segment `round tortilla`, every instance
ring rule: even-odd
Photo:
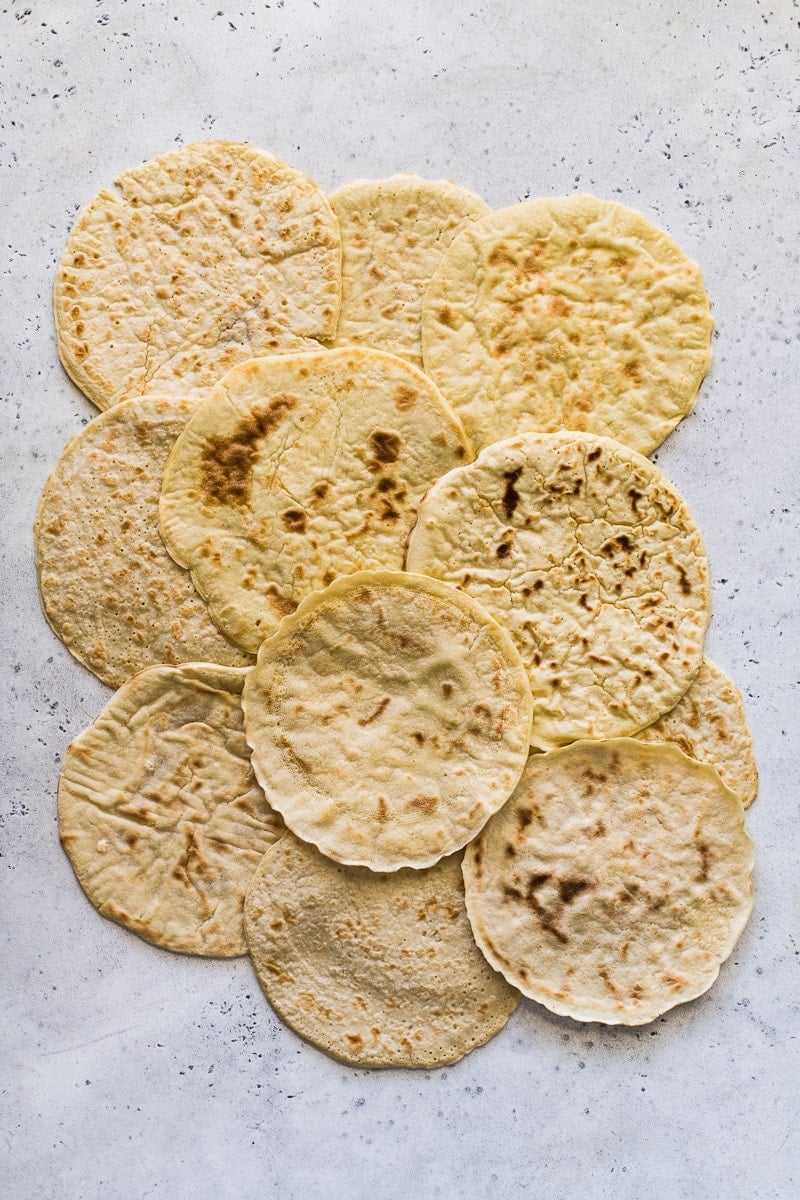
[[[454,471],[435,484],[422,502],[407,553],[407,569],[444,579],[474,596],[510,633],[528,669],[534,700],[533,745],[545,750],[583,737],[600,738],[634,734],[674,706],[700,670],[704,635],[710,615],[710,587],[703,541],[680,495],[651,462],[615,441],[588,434],[527,434],[488,446],[473,464]]]
[[[518,992],[490,967],[475,945],[465,911],[460,856],[449,857],[426,871],[405,870],[381,876],[367,870],[339,866],[287,832],[265,855],[248,888],[245,907],[245,928],[252,961],[265,995],[277,1012],[299,1035],[335,1057],[355,1066],[390,1067],[437,1067],[453,1062],[497,1034],[518,1004]]]
[[[413,174],[399,174],[383,180],[356,180],[346,184],[328,197],[341,229],[343,255],[342,303],[335,344],[362,344],[392,352],[422,367],[420,323],[423,298],[437,264],[458,231],[491,211],[481,198],[447,180],[430,181]]]
[[[739,689],[721,669],[705,658],[697,677],[675,707],[636,736],[641,741],[674,743],[689,757],[713,766],[726,786],[740,798],[746,808],[756,799],[758,788],[758,772],[742,695]]]
[[[242,917],[245,890],[261,856],[284,830],[279,816],[269,807],[254,777],[242,728],[241,693],[246,670],[191,663],[177,668],[155,667],[136,675],[115,696],[93,724],[69,745],[62,768],[58,797],[59,834],[82,888],[97,910],[163,948],[196,955],[233,956],[246,953]]]
[[[393,356],[356,347],[325,352],[254,360],[234,369],[197,411],[176,444],[164,473],[160,530],[175,561],[189,568],[198,591],[206,598],[214,620],[232,640],[253,652],[308,592],[326,587],[336,576],[368,568],[402,568],[406,540],[423,493],[442,474],[473,456],[461,426],[432,383],[419,371]]]
[[[741,801],[723,785],[714,769],[685,757],[675,746],[624,739],[602,743],[583,742],[543,755],[532,754],[514,796],[465,853],[466,906],[477,942],[491,964],[522,992],[557,1013],[580,1020],[637,1025],[651,1021],[675,1005],[696,998],[712,985],[745,925],[753,904],[752,882],[753,846],[744,829]]]
[[[244,689],[245,728],[256,774],[271,805],[282,814],[290,830],[339,862],[390,872],[404,866],[424,868],[465,845],[510,795],[524,767],[528,749],[531,705],[526,673],[509,637],[475,601],[438,581],[397,572],[364,572],[339,579],[323,592],[312,594],[262,647]]]
[[[621,204],[580,195],[533,200],[492,213],[464,230],[451,244],[438,265],[425,298],[422,315],[423,365],[459,414],[477,448],[518,432],[577,429],[613,437],[648,455],[692,408],[711,359],[712,316],[700,269],[664,232]]]
[[[69,441],[44,488],[34,528],[41,598],[49,624],[75,657],[111,687],[118,687],[134,673],[151,665],[203,660],[236,667],[253,662],[252,657],[227,640],[213,623],[188,574],[168,554],[158,531],[158,508],[162,474],[167,457],[195,407],[186,399],[163,397],[129,398],[95,419]]]
[[[256,355],[304,348],[311,341],[331,339],[335,333],[341,291],[341,243],[337,222],[323,193],[309,177],[260,150],[244,144],[220,141],[194,144],[167,153],[119,175],[115,191],[103,190],[83,209],[71,231],[56,277],[54,304],[59,353],[70,378],[102,410],[126,396],[151,392],[183,395],[207,390],[232,365]]]

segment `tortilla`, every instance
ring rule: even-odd
[[[699,996],[711,986],[745,925],[753,904],[751,877],[754,848],[744,829],[742,804],[712,768],[689,759],[672,744],[648,745],[629,738],[601,743],[584,741],[545,755],[533,754],[514,796],[471,845],[464,858],[467,909],[477,942],[490,963],[525,994],[557,1013],[581,1020],[635,1025],[650,1022],[670,1008]]]
[[[413,174],[399,174],[383,180],[357,180],[346,184],[328,197],[342,232],[343,264],[342,306],[335,343],[367,345],[394,353],[421,367],[420,317],[423,298],[435,268],[452,239],[462,228],[491,211],[478,196],[447,180],[430,181]]]
[[[687,756],[715,767],[725,785],[741,799],[744,807],[748,807],[756,797],[758,789],[758,772],[741,692],[720,668],[705,658],[697,677],[675,707],[637,735],[639,740],[654,742],[667,741],[676,744]]]
[[[158,531],[158,506],[164,463],[194,408],[187,398],[153,397],[125,400],[87,425],[70,440],[44,487],[34,530],[41,597],[49,624],[75,657],[113,688],[144,667],[188,661],[211,661],[232,667],[252,663],[252,657],[227,640],[213,623],[190,578],[169,556]]]
[[[311,179],[277,159],[249,145],[219,141],[183,146],[119,175],[115,191],[101,190],[79,214],[57,270],[54,303],[59,355],[70,377],[101,410],[125,397],[150,392],[182,395],[206,392],[229,367],[256,355],[303,348],[334,337],[341,291],[341,244],[338,225],[325,196]]]
[[[492,213],[459,233],[441,259],[426,295],[422,315],[423,366],[459,414],[477,448],[520,432],[574,429],[613,437],[648,455],[692,408],[710,363],[713,322],[700,268],[665,234],[637,212],[618,204],[578,193],[569,197],[536,199]]]
[[[619,443],[589,434],[527,434],[488,446],[471,465],[453,471],[433,486],[420,506],[407,554],[407,568],[445,580],[474,596],[509,631],[528,669],[534,700],[533,745],[545,750],[583,737],[600,738],[634,734],[674,706],[698,674],[711,605],[708,567],[701,537],[680,495],[652,463]]]
[[[265,855],[248,889],[245,908],[245,928],[253,964],[268,1001],[298,1034],[333,1056],[355,1066],[434,1067],[454,1062],[498,1033],[518,1004],[518,994],[488,964],[475,946],[464,907],[460,856],[449,857],[426,871],[402,870],[390,875],[377,875],[365,869],[341,867],[287,832]]]
[[[177,442],[164,473],[160,530],[175,561],[188,568],[216,623],[235,642],[253,652],[305,595],[328,585],[336,576],[364,569],[402,567],[406,539],[423,493],[442,474],[473,455],[459,422],[423,373],[391,355],[352,347],[319,353],[252,360],[227,374],[209,400],[200,406]]]
[[[435,580],[396,572],[364,572],[341,578],[323,592],[311,594],[262,647],[244,689],[245,728],[255,772],[271,805],[282,814],[290,830],[338,862],[389,872],[404,866],[424,868],[465,845],[511,794],[526,762],[530,725],[530,696],[525,670],[508,636],[473,599]]]
[[[240,698],[246,670],[191,663],[177,668],[155,667],[136,675],[114,697],[95,722],[73,742],[66,753],[59,786],[58,805],[60,837],[84,892],[97,910],[161,947],[190,954],[228,957],[247,953],[242,924],[244,893],[261,856],[283,831],[282,821],[268,805],[253,775],[243,731]]]

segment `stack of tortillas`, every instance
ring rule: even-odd
[[[758,781],[740,692],[703,654],[711,590],[703,540],[682,497],[646,457],[691,409],[710,362],[711,315],[699,268],[638,212],[584,195],[530,201],[495,212],[458,185],[405,175],[344,185],[328,199],[307,176],[251,146],[219,142],[180,148],[123,175],[78,216],[56,275],[55,308],[60,356],[72,379],[103,412],[71,439],[44,489],[34,532],[42,600],[50,626],[80,661],[119,692],[65,753],[58,798],[61,838],[82,887],[99,911],[168,950],[207,955],[250,954],[267,999],[298,1034],[351,1064],[429,1066],[452,1062],[500,1031],[523,994],[574,1020],[642,1024],[709,989],[752,909],[752,847],[742,820]]]

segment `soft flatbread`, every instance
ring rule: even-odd
[[[742,695],[739,689],[720,668],[705,658],[697,677],[675,707],[637,735],[638,739],[650,742],[672,742],[690,757],[709,764],[717,770],[724,784],[740,797],[745,808],[756,798],[758,787],[758,772]]]
[[[310,178],[267,153],[245,144],[219,141],[183,146],[119,175],[115,191],[103,189],[82,211],[72,229],[56,275],[54,307],[60,357],[71,378],[99,408],[106,409],[124,397],[147,392],[185,395],[188,391],[203,392],[236,363],[257,355],[300,349],[334,337],[341,290],[341,247],[338,225],[325,196]]]
[[[339,1059],[356,1066],[433,1067],[454,1062],[501,1030],[518,1003],[518,994],[485,960],[475,945],[465,911],[459,855],[449,857],[426,871],[402,870],[390,875],[377,875],[365,869],[339,866],[287,832],[265,855],[247,891],[245,926],[252,961],[265,995],[276,1011],[298,1034]]]
[[[710,615],[710,589],[706,557],[700,533],[678,492],[651,462],[613,440],[588,434],[527,434],[488,446],[473,464],[450,473],[433,486],[422,503],[407,552],[407,568],[445,580],[476,597],[510,633],[528,669],[534,700],[533,745],[546,750],[582,737],[599,738],[634,734],[674,706],[700,670],[704,635]]]
[[[69,745],[62,768],[58,798],[60,837],[84,892],[97,910],[159,946],[190,954],[232,957],[246,952],[242,923],[244,893],[261,856],[283,831],[281,819],[268,805],[254,777],[242,729],[241,692],[246,671],[205,664],[192,664],[174,668],[156,666],[135,676],[115,696],[94,723]]]
[[[138,671],[153,665],[199,660],[237,667],[252,662],[252,657],[230,642],[215,626],[187,571],[180,568],[167,552],[158,530],[158,508],[163,470],[169,453],[194,409],[187,398],[154,396],[123,401],[92,421],[69,441],[44,488],[34,528],[41,598],[49,624],[75,657],[106,683],[116,688]]]
[[[525,670],[508,636],[473,599],[437,581],[400,572],[364,572],[340,579],[323,592],[311,594],[262,647],[244,688],[243,709],[254,769],[268,799],[293,832],[339,862],[390,872],[404,866],[424,868],[465,845],[511,794],[526,761],[530,728],[530,695]]]
[[[358,344],[386,350],[421,366],[420,317],[423,298],[438,261],[456,234],[465,226],[491,211],[478,196],[447,180],[426,180],[414,174],[399,174],[383,180],[355,180],[344,185],[329,197],[342,234],[343,261],[342,304],[335,344]]]
[[[252,360],[226,375],[210,399],[200,406],[175,446],[165,470],[161,506],[161,530],[171,555],[189,569],[216,622],[234,642],[253,652],[305,595],[328,585],[336,576],[364,569],[402,567],[406,539],[422,495],[440,475],[473,456],[461,424],[424,374],[394,356],[356,347],[318,353]]]
[[[491,964],[524,993],[555,1012],[585,1021],[639,1025],[708,990],[733,948],[751,912],[753,847],[744,829],[742,804],[711,767],[691,760],[671,744],[647,745],[631,738],[605,742],[583,742],[543,755],[532,754],[515,794],[467,850],[464,861],[467,909],[477,941]]]
[[[454,239],[438,265],[425,298],[422,316],[423,366],[459,414],[477,448],[519,432],[576,429],[611,436],[648,455],[692,408],[711,359],[712,318],[700,268],[662,231],[624,205],[578,194],[569,197],[536,199],[492,213],[466,228]]]

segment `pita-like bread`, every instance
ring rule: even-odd
[[[343,262],[342,305],[335,343],[367,345],[396,354],[421,367],[420,318],[423,297],[436,267],[448,245],[462,228],[491,211],[479,197],[447,180],[428,181],[414,174],[399,174],[383,180],[358,180],[345,184],[329,197],[342,234]]]
[[[465,229],[454,239],[438,265],[425,298],[422,316],[423,366],[459,414],[477,448],[520,432],[576,429],[611,436],[647,455],[692,408],[711,359],[710,341],[713,323],[700,269],[664,232],[621,204],[580,195],[533,200],[492,213]]]
[[[650,742],[671,742],[678,746],[687,756],[709,764],[717,770],[724,784],[740,798],[745,808],[756,798],[758,787],[758,773],[742,693],[720,668],[705,658],[697,677],[675,707],[637,735],[638,739]]]
[[[708,570],[702,539],[680,495],[652,463],[619,443],[589,434],[526,434],[487,447],[473,464],[450,473],[433,486],[422,503],[407,553],[407,569],[444,579],[474,596],[510,633],[528,669],[534,700],[533,745],[546,750],[582,737],[599,738],[634,734],[674,706],[699,671],[711,604]]]
[[[168,549],[179,564],[188,567],[217,624],[231,639],[253,652],[307,593],[324,587],[338,575],[370,568],[401,568],[407,539],[421,496],[441,474],[473,456],[460,424],[431,382],[419,370],[391,355],[355,348],[254,360],[232,370],[189,422],[166,466],[161,504],[161,530]]]
[[[69,747],[62,768],[58,800],[60,837],[83,890],[97,910],[159,946],[191,954],[232,957],[246,952],[241,916],[245,890],[262,854],[282,833],[282,821],[267,803],[253,775],[243,731],[240,698],[246,670],[191,663],[177,668],[156,667],[138,674],[119,691],[96,720]]]
[[[339,862],[389,872],[405,866],[423,868],[465,845],[511,794],[526,762],[530,729],[530,695],[525,670],[508,636],[473,599],[435,580],[398,572],[364,572],[341,578],[323,592],[311,594],[262,647],[244,689],[245,727],[256,775],[270,802],[293,832]]]
[[[184,395],[207,390],[231,366],[256,355],[301,349],[335,334],[341,291],[341,245],[338,225],[326,197],[309,177],[254,147],[232,142],[206,142],[179,148],[119,175],[115,191],[103,190],[82,210],[71,232],[57,272],[54,301],[59,353],[69,376],[101,410],[124,397],[148,392]]]
[[[245,908],[245,928],[252,960],[265,995],[277,1012],[298,1034],[339,1059],[356,1066],[435,1067],[453,1062],[498,1033],[518,1004],[518,993],[487,964],[474,943],[464,906],[460,856],[449,857],[426,871],[402,870],[390,875],[377,875],[365,869],[339,866],[287,832],[265,855],[248,889]]]
[[[467,908],[477,942],[492,964],[527,995],[555,1012],[581,1020],[635,1025],[650,1021],[672,1007],[701,995],[712,985],[747,921],[753,902],[751,878],[754,848],[744,829],[742,804],[712,768],[689,759],[672,744],[647,745],[631,738],[605,742],[581,742],[545,755],[532,754],[515,794],[467,850],[464,861]]]
[[[158,507],[164,464],[194,407],[187,399],[154,396],[127,400],[93,420],[70,440],[49,478],[43,492],[34,529],[40,587],[45,613],[52,629],[78,659],[106,683],[115,688],[138,671],[152,665],[204,660],[231,666],[247,665],[253,658],[228,641],[214,625],[189,576],[168,554],[158,531]]]

